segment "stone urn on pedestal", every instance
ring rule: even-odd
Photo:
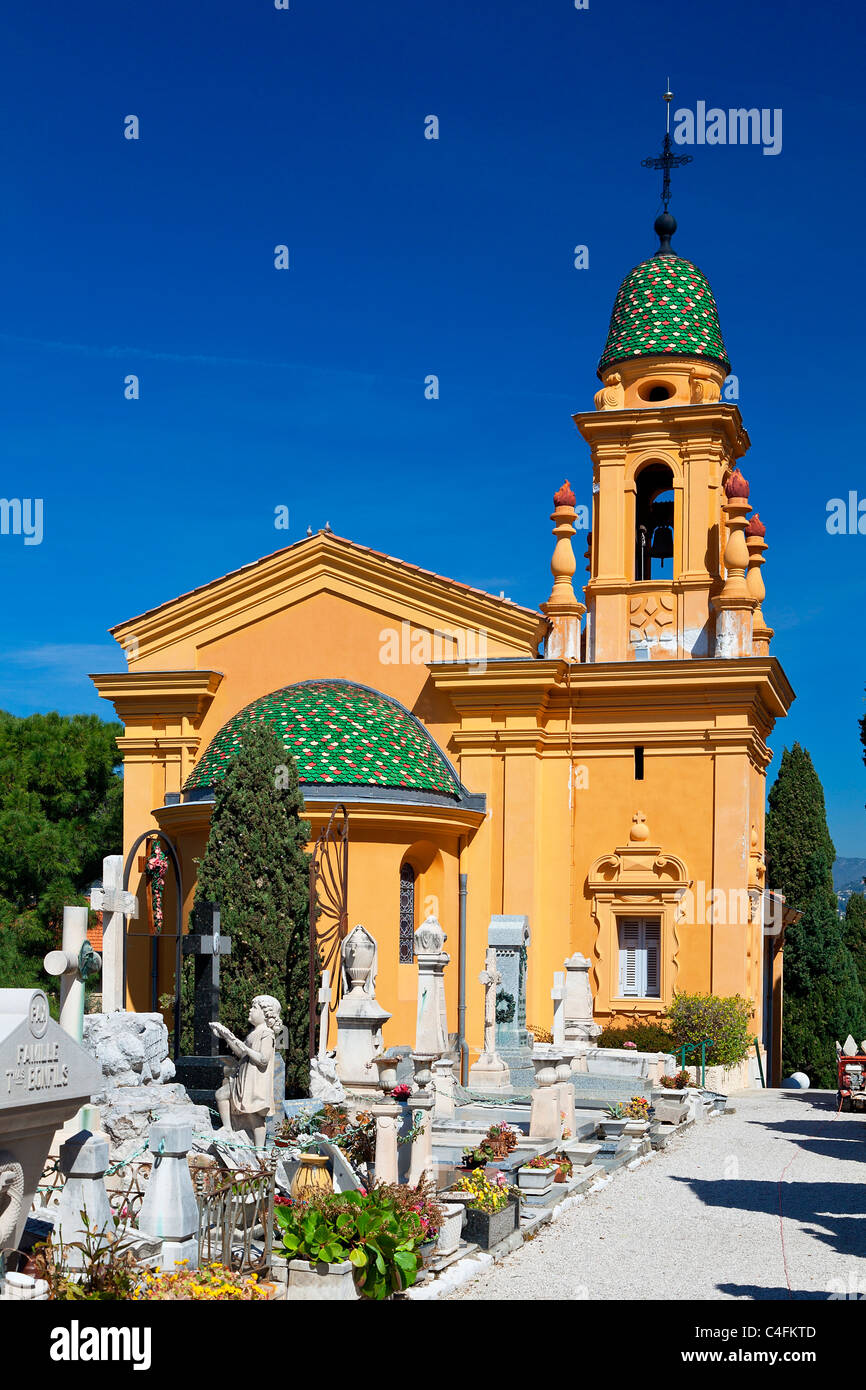
[[[336,1061],[337,1073],[345,1089],[372,1096],[381,1090],[374,1060],[382,1051],[381,1029],[392,1015],[380,1007],[375,998],[378,951],[376,940],[359,923],[342,944],[341,961],[345,993],[336,1011],[338,1030]]]

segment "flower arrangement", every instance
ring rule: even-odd
[[[173,1301],[184,1300],[211,1301],[215,1300],[262,1301],[268,1299],[268,1292],[258,1283],[256,1274],[244,1274],[230,1269],[218,1262],[193,1269],[182,1268],[186,1262],[181,1261],[174,1271],[164,1270],[146,1273],[133,1295],[135,1301]]]
[[[479,1170],[469,1174],[462,1175],[455,1185],[455,1191],[472,1194],[472,1199],[468,1204],[468,1208],[491,1214],[500,1211],[509,1203],[510,1191],[505,1173],[497,1172],[491,1178]]]
[[[519,1135],[517,1129],[505,1122],[491,1124],[487,1131],[482,1147],[488,1149],[493,1157],[498,1158],[505,1157],[518,1147]]]
[[[546,1170],[556,1166],[556,1162],[553,1157],[539,1154],[526,1162],[523,1166],[530,1169],[537,1170]]]
[[[628,1104],[625,1108],[625,1114],[629,1119],[644,1120],[648,1119],[649,1105],[648,1100],[642,1096],[633,1096]]]
[[[555,1161],[557,1166],[557,1171],[555,1179],[556,1183],[562,1183],[572,1176],[573,1170],[573,1163],[569,1156],[563,1152],[558,1152],[555,1157]]]
[[[636,1050],[637,1046],[635,1042],[627,1040],[622,1043],[623,1049]]]
[[[686,1070],[682,1070],[673,1076],[662,1075],[659,1079],[659,1084],[662,1088],[683,1090],[690,1087],[697,1088],[697,1082],[692,1080],[690,1073]]]
[[[369,1112],[359,1111],[352,1121],[345,1105],[325,1104],[318,1110],[290,1116],[283,1121],[275,1137],[281,1145],[289,1144],[299,1148],[315,1147],[318,1135],[327,1138],[344,1152],[349,1162],[356,1167],[373,1161],[375,1150],[375,1117]]]
[[[147,883],[150,889],[154,928],[156,934],[160,934],[163,926],[163,905],[165,882],[168,869],[168,859],[158,839],[153,841],[149,856],[146,861],[146,875]]]
[[[404,1102],[408,1101],[411,1095],[411,1088],[408,1084],[402,1083],[393,1087],[391,1091],[392,1098],[400,1102]]]
[[[494,1156],[490,1148],[484,1140],[478,1147],[467,1147],[462,1152],[462,1167],[472,1169],[480,1169],[492,1161]]]

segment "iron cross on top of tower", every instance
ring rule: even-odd
[[[660,240],[660,245],[655,255],[670,255],[674,254],[671,244],[671,238],[677,228],[676,220],[668,210],[671,197],[670,170],[693,161],[690,155],[677,155],[673,153],[670,132],[670,107],[673,97],[668,77],[666,90],[663,97],[666,104],[666,128],[661,155],[642,159],[642,167],[663,170],[663,180],[662,197],[664,211],[656,218],[654,228]]]

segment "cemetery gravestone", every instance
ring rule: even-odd
[[[0,990],[0,1252],[17,1248],[56,1131],[90,1101],[91,1094],[100,1085],[101,1075],[96,1062],[50,1017],[47,995],[39,989]]]
[[[232,1061],[221,1049],[210,1027],[211,1022],[219,1019],[220,989],[220,957],[231,954],[231,938],[220,933],[220,908],[214,903],[200,902],[196,904],[196,921],[210,924],[210,931],[188,933],[182,940],[182,955],[194,957],[195,975],[193,1017],[193,1055],[178,1058],[176,1064],[177,1079],[185,1086],[194,1102],[214,1107],[216,1090],[223,1084],[225,1066]]]
[[[529,1091],[534,1085],[534,1069],[532,1063],[532,1036],[526,1028],[526,981],[530,931],[527,916],[493,915],[488,930],[488,945],[496,950],[496,966],[502,978],[497,994],[496,1051],[509,1068],[512,1087],[519,1091]]]

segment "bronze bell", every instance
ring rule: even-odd
[[[671,527],[666,525],[662,525],[655,528],[652,539],[650,553],[652,557],[662,561],[673,557],[673,535]]]

